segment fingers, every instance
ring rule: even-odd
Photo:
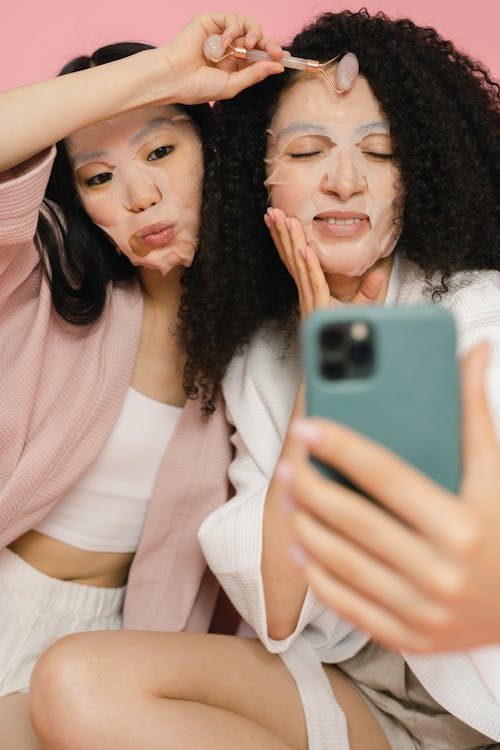
[[[240,17],[233,13],[215,13],[213,14],[208,14],[207,19],[210,29],[209,34],[216,33],[221,34],[221,40],[224,47],[228,47],[231,43],[237,46],[243,46],[250,50],[256,46],[266,51],[272,60],[279,61],[283,55],[283,49],[277,40],[270,36],[264,36],[261,25],[252,17],[248,16]],[[216,30],[212,27],[216,26]]]
[[[284,55],[284,51],[282,47],[276,39],[272,37],[267,36],[263,36],[260,40],[257,46],[261,49],[265,50],[272,60],[279,62]]]
[[[292,435],[305,443],[312,455],[346,476],[363,492],[377,501],[438,546],[455,554],[472,544],[474,536],[470,510],[453,495],[432,481],[425,475],[384,447],[360,434],[340,424],[317,418],[297,421],[291,426]]]
[[[394,612],[386,607],[383,599],[373,600],[371,596],[365,595],[330,573],[313,559],[309,559],[301,552],[294,557],[300,560],[309,582],[317,597],[328,607],[369,634],[374,639],[390,648],[418,653],[428,653],[467,649],[476,646],[494,642],[498,633],[498,617],[491,622],[489,616],[476,619],[475,611],[471,612],[470,605],[460,608],[433,606],[429,607],[425,599],[423,604],[416,599],[409,598],[405,604],[405,608],[400,607]],[[488,602],[482,602],[482,607],[488,611]]]
[[[242,21],[245,34],[243,38],[235,39],[235,45],[240,46],[240,44],[248,49],[252,49],[256,46],[260,49],[266,51],[272,60],[279,61],[283,55],[283,50],[280,44],[274,37],[268,36],[264,36],[262,28],[252,17],[244,17]]]
[[[304,248],[305,256],[305,263],[307,268],[310,284],[312,288],[314,304],[312,309],[329,308],[331,300],[330,290],[323,270],[316,254],[307,244]]]
[[[248,16],[242,19],[242,23],[245,34],[243,40],[243,45],[248,48],[252,48],[262,39],[263,35],[262,27],[260,25],[256,20]]]
[[[200,16],[199,20],[205,29],[208,35],[215,34],[221,34],[222,45],[226,47],[238,38],[243,39],[248,35],[250,36],[250,42],[254,36],[258,40],[262,35],[262,30],[259,24],[253,19],[249,17],[240,17],[236,14],[231,12],[211,13]]]
[[[303,319],[316,309],[329,307],[330,291],[323,271],[316,255],[307,244],[302,225],[298,219],[291,217],[286,224],[292,243],[300,291],[299,296],[301,303],[301,315]]]
[[[296,459],[285,483],[288,494],[299,505],[291,517],[297,540],[306,554],[305,572],[319,597],[336,611],[383,642],[414,650],[446,645],[448,629],[468,596],[470,585],[467,569],[451,560],[418,533],[360,495],[323,477],[306,462]]]
[[[269,207],[264,217],[265,222],[278,253],[280,259],[296,283],[300,298],[302,291],[299,284],[297,266],[297,260],[294,253],[291,237],[286,227],[286,218],[283,212],[278,209],[273,209]]]
[[[300,252],[300,247],[296,248],[297,252],[294,252],[294,248],[292,238],[288,229],[289,224],[289,220],[281,210],[269,207],[264,219],[273,240],[278,251],[280,258],[294,279],[297,281],[297,256]]]
[[[292,220],[285,216],[284,212],[279,209],[269,208],[265,218],[265,223],[268,228],[281,260],[296,283],[298,293],[300,310],[302,315],[307,315],[312,308],[313,300],[311,287],[308,279],[304,256],[305,239],[300,222],[296,221],[292,224]]]
[[[294,514],[293,521],[298,540],[309,557],[337,580],[341,581],[366,598],[383,606],[404,621],[422,629],[438,626],[444,618],[444,607],[437,597],[429,597],[412,583],[410,578],[401,574],[383,561],[371,555],[342,535],[336,534],[312,517],[300,511]],[[386,547],[391,545],[391,536],[383,540]]]
[[[415,632],[391,613],[380,607],[372,601],[368,600],[345,584],[331,576],[313,561],[308,561],[305,567],[305,571],[311,586],[318,598],[328,607],[356,625],[388,648],[407,650],[418,652],[428,652],[432,649],[430,639]]]
[[[294,280],[297,286],[301,316],[306,317],[311,311],[320,307],[328,307],[330,299],[330,294],[324,273],[314,252],[308,247],[301,222],[293,217],[287,217],[281,209],[269,208],[264,219],[282,261]]]
[[[449,591],[456,589],[458,575],[454,566],[421,535],[365,497],[327,479],[317,472],[307,460],[303,461],[293,460],[293,478],[288,484],[286,490],[301,510],[309,514],[309,536],[307,540],[302,537],[302,543],[311,547],[311,556],[316,557],[319,546],[312,538],[314,533],[319,537],[319,525],[335,538],[339,535],[360,549],[369,561],[368,567],[382,563],[411,581],[417,588],[433,598],[447,598]],[[335,560],[335,570],[338,571],[339,562]],[[303,519],[301,529],[308,527]],[[358,585],[355,577],[350,583]],[[324,558],[321,563],[328,564]]]

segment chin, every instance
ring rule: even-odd
[[[193,261],[194,256],[188,258],[170,257],[163,262],[160,260],[153,264],[151,264],[150,268],[158,270],[164,277],[173,270],[177,268],[187,268],[191,266]]]
[[[372,267],[377,260],[359,260],[355,264],[352,258],[345,258],[343,259],[333,258],[331,253],[326,257],[321,253],[316,253],[322,269],[325,274],[334,275],[342,275],[348,277],[358,277],[362,275]]]
[[[362,252],[353,248],[351,252],[344,248],[341,253],[333,248],[326,248],[322,247],[313,249],[317,256],[323,271],[327,274],[338,274],[350,277],[360,277],[375,266],[381,260],[388,257],[393,253],[396,241],[392,241],[390,245],[383,250],[379,248],[375,251],[366,250]]]

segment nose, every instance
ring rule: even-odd
[[[361,173],[356,162],[354,157],[346,150],[339,149],[329,163],[327,171],[322,178],[320,187],[323,192],[334,195],[344,202],[353,196],[367,191],[367,183],[365,175]]]
[[[152,176],[144,173],[140,168],[136,169],[129,169],[125,177],[125,181],[122,198],[122,204],[130,211],[134,213],[139,213],[144,211],[160,202],[162,198],[162,192]]]

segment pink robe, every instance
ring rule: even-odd
[[[135,362],[142,321],[142,297],[136,282],[113,284],[104,313],[97,323],[86,327],[71,325],[60,318],[51,303],[50,287],[33,240],[39,212],[54,156],[53,148],[25,166],[16,167],[0,177],[0,550],[38,523],[97,457],[121,410]],[[140,544],[130,572],[124,615],[124,627],[171,630],[208,630],[217,592],[217,582],[207,570],[196,532],[203,518],[229,498],[227,470],[231,458],[230,431],[220,402],[213,418],[202,420],[199,403],[188,400],[159,471]]]

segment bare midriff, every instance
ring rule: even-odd
[[[134,553],[98,552],[85,550],[75,547],[36,531],[32,530],[26,533],[10,544],[9,549],[20,557],[28,564],[48,576],[84,585],[107,588],[118,588],[125,584]]]

